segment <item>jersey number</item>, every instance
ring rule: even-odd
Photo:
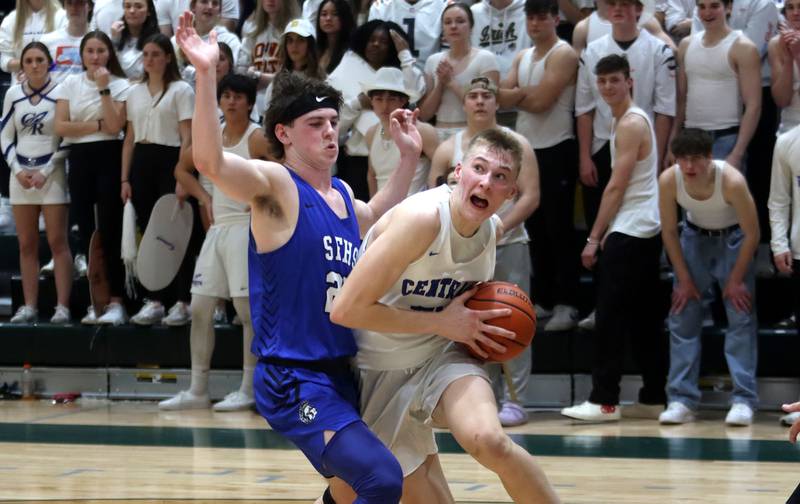
[[[336,296],[341,289],[346,278],[334,271],[329,271],[326,276],[326,283],[328,286],[326,293],[325,313],[330,313],[332,309],[332,304]]]
[[[407,27],[406,31],[411,52],[414,57],[419,57],[419,51],[415,49],[415,18],[403,18],[402,23]]]

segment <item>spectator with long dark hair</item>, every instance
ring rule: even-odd
[[[20,59],[25,80],[14,86],[7,93],[3,108],[1,144],[12,173],[10,183],[11,203],[16,223],[19,246],[24,302],[11,319],[11,323],[30,323],[37,319],[39,257],[38,253],[39,235],[38,221],[40,213],[44,216],[48,241],[55,264],[55,280],[58,302],[51,323],[65,323],[70,321],[69,300],[72,281],[72,259],[67,241],[67,219],[69,198],[66,185],[63,151],[59,152],[60,139],[54,130],[56,104],[50,94],[59,85],[50,78],[48,70],[53,60],[45,45],[39,42],[31,42],[23,49]]]
[[[89,324],[120,324],[125,322],[127,315],[122,304],[124,287],[124,270],[120,257],[122,207],[119,197],[122,143],[121,132],[126,123],[125,101],[129,90],[129,84],[117,59],[111,40],[104,32],[95,30],[88,33],[81,42],[80,51],[84,73],[69,76],[57,89],[55,132],[70,143],[68,183],[73,215],[79,229],[79,251],[85,254],[89,249],[89,241],[95,226],[95,203],[97,207],[97,226],[101,234],[107,275],[110,287],[111,301],[102,315],[95,313],[92,307],[81,322]]]
[[[142,53],[145,41],[152,35],[159,32],[155,8],[153,0],[123,0],[124,13],[122,19],[115,22],[111,25],[112,38],[115,43],[120,64],[127,77],[131,79],[137,79],[141,77],[143,72]]]
[[[216,33],[218,42],[222,42],[228,45],[231,49],[235,60],[240,49],[241,41],[237,35],[227,30],[225,26],[219,24],[220,20],[220,0],[191,0],[189,6],[193,16],[193,25],[195,30],[202,40],[207,41],[212,30]],[[185,60],[181,51],[177,47],[174,35],[171,40],[175,49],[179,67],[181,71],[182,78],[193,86],[194,85],[195,73],[194,69],[189,62]]]
[[[380,122],[377,117],[370,109],[369,99],[361,91],[360,83],[372,81],[376,72],[382,67],[389,66],[402,69],[405,88],[416,90],[418,96],[424,94],[425,87],[423,75],[414,65],[415,60],[410,51],[406,34],[401,27],[394,23],[381,20],[372,20],[358,27],[351,38],[350,48],[328,80],[331,85],[341,91],[345,102],[340,114],[339,134],[344,146],[340,151],[337,163],[337,176],[349,183],[357,198],[366,200],[370,197],[367,181],[367,167],[368,146],[365,141],[365,136],[368,129]]]
[[[320,65],[329,75],[336,68],[347,50],[351,36],[356,27],[349,0],[323,0],[318,10],[315,18],[317,51],[320,57]]]
[[[142,81],[131,88],[126,104],[128,122],[122,153],[121,190],[120,194],[123,203],[129,200],[134,204],[138,226],[143,232],[146,228],[153,208],[160,197],[174,192],[176,181],[173,173],[180,156],[180,150],[189,148],[191,136],[191,120],[194,104],[194,93],[191,87],[181,79],[173,48],[168,38],[159,32],[146,39],[143,47],[144,71]],[[145,303],[139,312],[131,318],[131,322],[140,325],[151,325],[162,321],[166,324],[175,326],[187,324],[191,318],[188,306],[191,277],[191,261],[185,259],[176,277],[169,286],[157,292],[146,291]],[[164,302],[168,300],[177,300],[165,318]]]

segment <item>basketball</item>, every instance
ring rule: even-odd
[[[510,360],[520,354],[531,342],[535,333],[536,325],[536,316],[533,304],[526,292],[516,285],[506,282],[494,281],[480,285],[478,291],[465,303],[466,307],[475,310],[486,310],[508,308],[512,310],[510,315],[503,317],[487,320],[486,323],[506,329],[516,334],[516,339],[512,340],[490,334],[488,336],[506,347],[506,353],[498,353],[484,346],[480,342],[476,342],[489,356],[485,360],[493,362],[502,362]],[[475,357],[482,358],[469,349]]]

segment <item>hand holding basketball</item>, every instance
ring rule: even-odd
[[[486,326],[503,328],[508,332],[515,334],[515,338],[496,338],[497,331],[486,331],[486,335],[492,339],[493,346],[484,346],[483,341],[477,342],[483,352],[475,352],[471,346],[470,351],[477,357],[490,361],[499,362],[507,361],[519,355],[532,341],[536,326],[536,316],[533,304],[525,291],[512,283],[495,281],[482,284],[479,287],[466,303],[466,307],[475,310],[481,310],[481,313],[497,313],[500,308],[507,307],[506,315],[484,319]],[[494,349],[499,342],[506,347],[504,352],[498,352]]]
[[[464,304],[479,290],[475,287],[454,298],[448,306],[441,313],[441,324],[436,333],[446,338],[466,345],[472,353],[480,358],[485,359],[490,357],[490,351],[495,354],[502,354],[506,348],[501,342],[505,340],[512,340],[515,336],[513,332],[494,325],[486,324],[487,320],[505,317],[511,315],[511,309],[506,307],[500,307],[496,309],[482,310],[471,309]]]

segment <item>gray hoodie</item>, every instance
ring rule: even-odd
[[[490,4],[490,0],[483,0],[471,7],[475,22],[471,35],[472,45],[489,51],[495,54],[502,78],[508,74],[515,56],[522,49],[531,47],[531,42],[526,30],[525,0],[514,0],[505,8],[501,10],[496,9]]]

